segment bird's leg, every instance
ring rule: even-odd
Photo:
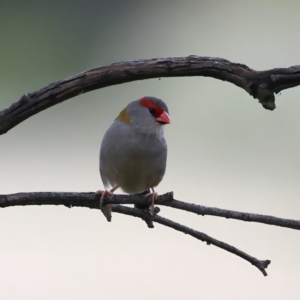
[[[102,212],[109,222],[111,221],[111,211],[112,207],[111,204],[107,204],[104,208],[103,205],[103,200],[106,195],[110,195],[112,196],[114,191],[119,187],[117,186],[116,186],[109,191],[106,191],[108,190],[102,191],[100,190],[96,192],[97,195],[101,194],[101,196],[99,206]]]
[[[151,187],[151,191],[153,191],[145,195],[146,199],[147,198],[151,196],[151,197],[152,202],[151,200],[150,212],[151,216],[155,215],[154,214],[154,203],[157,198],[157,196],[158,196],[153,187]]]
[[[100,203],[100,210],[103,206],[103,200],[106,195],[110,195],[112,196],[114,192],[118,187],[119,186],[116,186],[109,191],[108,190],[102,191],[100,190],[95,193],[99,195],[100,194],[101,194]]]

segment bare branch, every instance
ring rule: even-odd
[[[262,272],[264,276],[267,276],[266,269],[270,262],[269,260],[261,261],[230,245],[209,236],[203,233],[190,228],[157,215],[152,216],[144,210],[124,206],[117,204],[112,204],[112,211],[114,212],[134,216],[146,221],[148,227],[153,228],[152,222],[156,222],[189,235],[197,239],[225,250],[242,258],[254,265]],[[99,197],[94,193],[59,193],[43,192],[41,193],[22,193],[7,195],[0,195],[0,207],[5,207],[21,205],[64,205],[68,207],[76,206],[94,208],[99,209]],[[148,204],[149,200],[141,196],[115,195],[114,197],[106,197],[106,203],[113,201],[114,202],[142,204]],[[158,197],[158,202],[165,202],[172,199],[172,192]],[[155,212],[158,213],[160,209],[156,208]]]
[[[256,71],[242,64],[234,63],[221,58],[191,56],[186,57],[172,57],[122,62],[96,68],[62,80],[53,83],[37,91],[25,95],[19,100],[6,109],[0,111],[0,134],[4,134],[18,124],[37,113],[59,103],[83,93],[109,86],[139,80],[164,77],[201,76],[211,77],[232,83],[242,88],[252,96],[258,99],[264,108],[271,110],[275,109],[275,98],[274,94],[286,89],[300,85],[300,65],[284,68],[273,69],[265,71]]]
[[[189,235],[197,239],[207,243],[207,246],[211,244],[222,249],[234,254],[244,259],[249,262],[256,267],[262,272],[264,276],[268,276],[267,275],[266,269],[271,262],[270,260],[266,260],[262,261],[256,258],[251,256],[244,252],[228,244],[213,238],[209,236],[204,233],[197,231],[193,229],[170,220],[157,215],[152,218],[153,221],[174,229]],[[112,205],[112,211],[141,218],[141,219],[145,219],[148,215],[142,210],[134,208],[131,208],[119,205]]]
[[[222,217],[224,217],[227,219],[233,219],[245,221],[250,222],[254,222],[283,227],[300,230],[300,221],[298,220],[287,219],[266,215],[256,214],[223,209],[212,207],[208,207],[191,203],[183,202],[184,201],[173,200],[172,202],[156,203],[162,205],[187,211],[195,213],[202,216],[207,215]]]
[[[254,222],[300,230],[300,221],[288,219],[280,218],[272,216],[241,212],[193,204],[173,199],[173,193],[170,192],[163,195],[159,195],[156,204],[170,207],[186,211],[195,213],[202,216],[207,215],[222,217],[251,222]],[[99,200],[95,193],[50,192],[34,192],[32,193],[20,193],[4,195],[0,195],[0,207],[5,207],[25,205],[64,205],[68,207],[76,206],[94,208],[99,208]],[[104,204],[134,204],[145,205],[150,204],[149,199],[145,199],[144,196],[134,195],[119,195],[115,194],[114,197],[104,197]]]

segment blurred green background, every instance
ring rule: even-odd
[[[146,95],[162,98],[169,106],[172,124],[165,128],[169,148],[167,172],[158,189],[159,193],[174,191],[174,198],[210,206],[273,215],[299,220],[300,210],[299,191],[300,157],[299,127],[300,91],[298,87],[284,91],[276,97],[277,109],[272,112],[264,110],[259,103],[234,85],[209,78],[193,77],[189,78],[168,78],[139,81],[111,87],[84,94],[37,114],[0,137],[0,194],[33,191],[95,191],[102,188],[98,167],[98,157],[100,142],[104,132],[121,110],[131,101]],[[141,220],[115,214],[111,223],[107,223],[99,211],[81,208],[49,207],[9,207],[0,211],[0,299],[154,299],[271,299],[299,299],[300,286],[299,255],[300,235],[298,231],[269,226],[208,217],[200,217],[162,207],[160,214],[232,244],[259,259],[270,259],[269,276],[265,279],[254,267],[235,256],[159,225],[150,231]],[[300,64],[300,1],[137,1],[133,0],[121,1],[49,1],[0,1],[0,109],[5,108],[25,94],[36,90],[50,83],[95,67],[120,61],[158,57],[195,55],[221,57],[260,70]]]

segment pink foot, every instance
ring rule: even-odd
[[[100,201],[99,205],[101,210],[103,207],[103,201],[104,197],[108,195],[113,196],[113,192],[111,191],[106,191],[108,190],[102,191],[100,190],[96,192],[97,195],[101,195]]]
[[[103,200],[106,195],[108,195],[113,196],[113,192],[118,188],[116,185],[116,187],[110,190],[111,191],[104,190],[106,191],[102,191],[100,190],[95,193],[98,195],[102,194],[101,195],[100,202],[99,201],[99,206],[102,212],[108,221],[110,222],[112,217],[111,210],[112,212],[112,205],[110,204],[106,204],[108,205],[103,206]]]
[[[151,188],[152,192],[145,195],[145,198],[147,198],[151,196],[150,214],[153,216],[154,214],[154,203],[157,198],[158,194],[155,192],[154,188]]]

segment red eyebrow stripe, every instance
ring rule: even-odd
[[[160,106],[154,103],[150,100],[146,98],[142,98],[140,101],[140,103],[141,105],[150,109],[150,108],[154,108],[156,112],[157,117],[161,115],[164,111]]]

